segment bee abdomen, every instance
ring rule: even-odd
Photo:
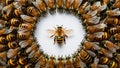
[[[20,22],[18,18],[12,18],[10,21],[11,26],[18,26]]]
[[[8,34],[6,37],[7,42],[8,41],[12,41],[16,40],[16,36],[13,34]]]

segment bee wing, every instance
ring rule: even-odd
[[[117,8],[112,11],[115,12],[115,15],[120,15],[120,11],[119,8]]]
[[[55,30],[48,29],[47,32],[49,35],[54,35],[55,34]]]
[[[70,35],[73,33],[73,29],[67,29],[67,31],[64,27],[63,30],[65,33],[65,34]]]
[[[97,10],[93,11],[90,11],[86,14],[92,15],[90,16],[95,16],[97,14]]]
[[[94,24],[98,24],[100,20],[100,17],[95,16],[91,18],[90,17],[89,22]]]
[[[107,5],[105,4],[101,6],[100,6],[98,10],[101,11],[105,10],[106,8],[107,10]]]

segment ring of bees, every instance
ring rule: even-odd
[[[120,8],[120,1],[118,0],[0,0],[0,68],[120,68]],[[86,35],[85,40],[79,45],[82,45],[82,48],[80,48],[74,53],[72,57],[65,57],[67,58],[60,57],[57,59],[53,56],[49,56],[46,54],[41,50],[39,50],[39,46],[33,36],[36,23],[38,18],[45,16],[49,11],[53,15],[56,9],[60,12],[64,12],[71,13],[75,14],[77,17],[82,18],[83,22],[83,26],[85,26],[86,30]]]

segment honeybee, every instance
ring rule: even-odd
[[[31,35],[28,39],[20,41],[19,44],[21,47],[22,48],[24,48],[31,45],[34,41],[34,39]]]
[[[74,0],[72,4],[72,9],[74,10],[78,10],[79,7],[83,1],[84,0]]]
[[[56,0],[56,4],[57,8],[63,8],[64,4],[64,1],[62,0]]]
[[[3,51],[4,52],[0,52],[0,59],[6,58],[7,56],[7,52]]]
[[[113,57],[113,53],[112,53],[108,50],[102,47],[101,48],[100,53],[101,53],[105,56],[111,58]]]
[[[20,65],[26,65],[28,62],[28,58],[26,57],[20,57],[18,61]]]
[[[35,0],[37,1],[32,3],[38,8],[40,12],[46,12],[47,11],[46,4],[44,1],[45,0]]]
[[[20,22],[21,21],[17,18],[12,18],[10,21],[10,25],[13,26],[18,26]]]
[[[45,68],[46,64],[48,61],[48,60],[45,55],[41,55],[40,60],[36,63],[35,67],[38,68]]]
[[[93,61],[92,57],[86,50],[82,49],[81,49],[79,50],[78,51],[78,55],[79,55],[81,60],[85,63],[91,63]]]
[[[37,50],[38,46],[37,44],[33,42],[31,46],[27,48],[25,52],[28,53],[29,53],[33,50]]]
[[[75,68],[81,68],[82,67],[81,60],[78,54],[74,54],[73,57],[73,64]]]
[[[32,31],[34,26],[33,24],[27,23],[21,23],[23,24],[19,24],[19,30],[23,30]]]
[[[13,41],[17,40],[16,39],[16,36],[13,34],[9,34],[6,36],[6,40],[10,42]]]
[[[7,53],[7,57],[10,58],[17,56],[18,53],[20,49],[19,47],[14,49],[9,49]]]
[[[17,61],[16,58],[10,58],[7,63],[9,67],[12,66],[16,66],[17,65]]]
[[[20,15],[21,19],[26,22],[31,23],[35,23],[36,19],[36,17],[32,17],[27,15]]]
[[[90,50],[95,51],[96,50],[100,50],[99,43],[95,42],[91,42],[85,41],[83,44],[83,48],[86,50]]]
[[[65,62],[64,64],[64,59],[61,57],[59,57],[57,62],[56,63],[56,68],[64,68]]]
[[[87,2],[85,2],[85,3],[81,5],[78,9],[78,14],[85,14],[90,8],[90,4]]]
[[[28,6],[27,9],[26,9],[28,14],[33,16],[36,17],[40,16],[40,13],[36,8],[32,6]]]
[[[55,62],[55,57],[51,56],[48,61],[46,65],[46,68],[55,68],[55,64],[56,60]]]
[[[12,41],[14,42],[8,42],[8,47],[12,49],[17,48],[19,46],[16,41]]]
[[[109,33],[105,32],[99,32],[92,34],[88,34],[87,36],[87,40],[92,41],[100,41],[109,39],[110,35]]]
[[[120,11],[119,8],[117,8],[113,10],[107,10],[106,13],[107,15],[112,17],[113,16],[119,16],[120,15]]]
[[[100,21],[100,17],[96,16],[92,16],[88,14],[83,14],[83,18],[85,18],[84,23],[87,25],[91,25],[98,24]],[[93,14],[95,14],[94,12]]]
[[[65,68],[74,68],[73,63],[71,59],[71,57],[66,57],[65,64]]]
[[[12,4],[11,3],[15,1],[13,0],[7,0],[5,1],[6,5]]]
[[[120,67],[120,54],[117,54],[116,58],[115,56],[116,61],[118,61]]]
[[[47,3],[46,1],[48,8],[49,9],[54,9],[55,7],[55,0],[47,0]]]
[[[120,32],[120,26],[116,26],[111,28],[110,27],[109,31],[111,34],[115,34]]]
[[[120,24],[119,21],[119,19],[115,17],[113,18],[108,17],[105,19],[105,23],[109,25],[109,24],[112,25],[116,25]]]
[[[100,59],[100,63],[103,64],[107,64],[109,68],[118,68],[118,64],[115,60],[111,60],[107,57],[101,57]]]
[[[8,50],[8,47],[6,45],[2,44],[0,44],[0,52]]]
[[[33,68],[33,64],[29,63],[25,65],[24,68]]]
[[[62,44],[64,42],[66,45],[66,37],[68,37],[68,34],[72,32],[72,29],[67,30],[61,26],[57,26],[59,27],[55,28],[55,30],[51,30],[49,29],[47,30],[48,32],[54,34],[49,37],[53,37],[54,35],[54,45],[56,41],[58,44]]]
[[[114,34],[114,36],[115,40],[116,40],[120,41],[120,34],[116,33],[118,34]]]
[[[13,14],[15,17],[21,17],[19,16],[23,13],[21,9],[14,9]]]
[[[106,40],[107,41],[103,41],[104,46],[109,49],[112,53],[115,53],[118,47],[116,46],[118,45],[116,45],[110,41]]]
[[[18,31],[17,38],[17,39],[24,40],[29,38],[31,34],[29,31]]]
[[[105,25],[107,24],[101,23],[100,24],[89,26],[87,26],[87,29],[88,33],[94,33],[104,31],[107,26]]]
[[[64,8],[67,10],[71,9],[72,1],[70,0],[66,0],[65,3]]]
[[[5,37],[4,36],[0,36],[0,43],[3,44],[7,43],[7,41]]]
[[[10,19],[8,18],[12,16],[10,14],[14,6],[12,2],[11,4],[7,5],[8,6],[3,7],[2,12],[3,15],[1,16],[6,20]]]
[[[119,0],[115,0],[115,3],[112,5],[116,8],[120,8],[120,1]]]

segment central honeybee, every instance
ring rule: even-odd
[[[50,36],[51,38],[54,37],[54,45],[56,41],[58,44],[62,44],[64,42],[66,45],[66,38],[68,37],[68,33],[69,34],[74,30],[71,29],[67,30],[61,26],[57,26],[59,27],[55,28],[55,30],[48,29],[47,31],[53,35]]]

